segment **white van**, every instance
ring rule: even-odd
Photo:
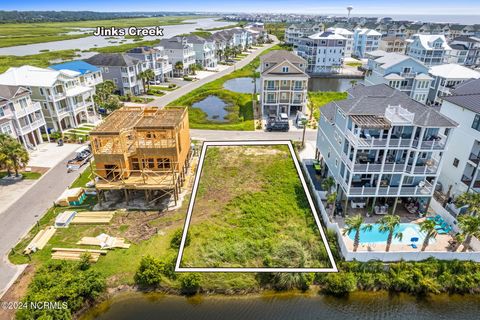
[[[295,120],[295,126],[298,128],[303,128],[303,121],[304,121],[308,120],[307,116],[301,112],[299,112],[301,111],[297,112]]]

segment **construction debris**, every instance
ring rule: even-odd
[[[44,247],[55,233],[56,229],[52,226],[48,227],[39,231],[32,240],[27,246],[24,250],[24,254],[30,254],[31,252],[35,252],[44,248]]]
[[[99,246],[103,249],[107,249],[120,248],[128,249],[131,245],[126,243],[124,238],[120,238],[112,237],[106,234],[103,233],[96,237],[84,237],[76,244],[83,245],[90,245]]]
[[[105,255],[108,251],[104,250],[80,249],[78,248],[52,248],[52,259],[65,260],[69,260],[80,261],[85,253],[90,255],[90,262],[97,262],[100,256],[101,255]]]
[[[65,211],[59,214],[58,214],[55,220],[55,227],[58,228],[67,228],[69,224],[70,224],[77,213],[76,211]]]
[[[115,212],[113,211],[102,211],[104,212],[98,211],[98,212],[93,211],[93,212],[78,212],[72,221],[73,224],[106,224],[110,223],[110,222],[113,217]]]

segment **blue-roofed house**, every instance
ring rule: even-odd
[[[69,70],[74,71],[80,73],[78,77],[79,81],[80,81],[81,85],[93,87],[104,81],[102,76],[101,69],[84,61],[80,60],[75,60],[58,64],[52,65],[48,68],[59,71],[64,70]]]

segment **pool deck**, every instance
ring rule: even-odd
[[[435,238],[435,242],[428,245],[425,251],[440,252],[451,251],[449,241],[453,240],[452,234],[438,234]],[[423,243],[422,241],[417,242],[417,248],[412,248],[409,241],[404,244],[398,244],[392,243],[390,247],[390,252],[418,252],[421,250]],[[425,218],[419,218],[418,216],[409,213],[402,208],[398,207],[396,211],[396,215],[399,215],[401,219],[401,223],[413,223],[418,224],[425,220]],[[385,252],[386,248],[386,243],[361,243],[361,241],[357,249],[358,252]],[[349,209],[349,215],[362,214],[364,217],[365,223],[374,224],[383,216],[381,215],[375,215],[367,217],[365,209]],[[348,251],[353,251],[353,240],[347,235],[341,235]],[[330,215],[330,219],[334,222],[338,223],[339,227],[343,229],[345,225],[345,217],[336,216],[334,219]],[[433,212],[429,211],[429,216],[434,216]],[[460,246],[457,251],[461,251],[464,246]]]

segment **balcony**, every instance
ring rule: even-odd
[[[66,97],[66,93],[64,92],[60,92],[62,93],[56,93],[49,96],[50,99],[52,100],[56,100],[61,99],[65,97]]]
[[[422,181],[416,186],[386,186],[372,187],[368,186],[356,187],[350,187],[348,191],[349,196],[424,196],[431,195],[433,191],[433,185],[427,181]]]
[[[43,118],[39,118],[29,124],[24,125],[20,127],[20,128],[22,135],[28,134],[29,133],[45,125],[46,124],[44,119]]]
[[[405,78],[414,78],[418,75],[417,74],[416,72],[401,72],[400,75],[401,76]]]
[[[368,134],[365,134],[365,138],[363,138],[359,135],[355,135],[352,131],[346,129],[346,136],[354,146],[365,148],[364,147],[370,148],[383,147],[409,147],[411,142],[411,138],[401,138],[403,137],[395,138],[391,138],[388,141],[387,137],[383,137],[377,136],[379,137],[372,136]]]
[[[446,136],[440,134],[437,138],[432,140],[426,141],[425,140],[420,143],[418,139],[413,140],[413,147],[418,148],[424,150],[441,150],[445,149],[446,141]]]
[[[15,116],[16,118],[20,118],[27,115],[35,112],[41,110],[41,106],[39,102],[36,102],[27,107],[18,111],[15,111]]]

